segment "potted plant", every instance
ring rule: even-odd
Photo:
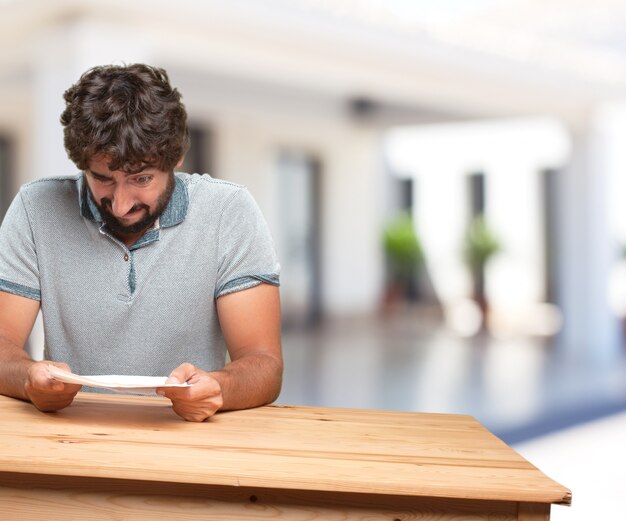
[[[390,221],[384,229],[383,238],[383,245],[387,261],[387,290],[385,300],[387,305],[410,298],[416,291],[418,270],[423,262],[423,251],[411,217],[408,213],[404,212]]]
[[[484,315],[488,309],[488,305],[485,290],[485,268],[489,260],[502,249],[500,242],[494,233],[488,226],[483,215],[478,215],[472,219],[468,228],[464,241],[464,257],[472,275],[472,296],[479,306]]]

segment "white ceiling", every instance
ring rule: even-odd
[[[91,48],[106,43],[104,51],[110,46],[110,34],[104,27],[115,27],[115,32],[142,40],[158,63],[197,75],[229,78],[233,81],[305,91],[343,101],[363,96],[393,107],[413,107],[420,110],[478,117],[554,114],[581,122],[596,104],[626,97],[626,0],[211,0],[178,0],[175,10],[169,0],[0,0],[0,43],[6,51],[0,54],[0,83],[8,81],[36,61],[28,58],[52,31],[82,35],[67,45]],[[70,33],[65,29],[75,23],[83,23],[84,32]],[[97,59],[109,59],[102,51]]]
[[[444,45],[451,45],[488,56],[500,57],[533,66],[560,71],[579,77],[581,81],[594,82],[608,86],[626,87],[626,0],[332,0],[297,0],[299,4],[315,10],[324,11],[330,16],[357,20],[407,33],[420,33],[431,37]]]

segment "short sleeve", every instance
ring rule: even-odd
[[[272,239],[266,222],[258,206],[248,191],[242,187],[237,190],[226,206],[221,216],[218,239],[218,250],[219,260],[217,276],[215,298],[238,291],[250,288],[262,283],[278,286],[280,269]]]
[[[7,212],[0,228],[0,290],[35,300],[41,300],[37,255],[31,227],[24,200],[24,195],[21,191],[13,201]]]

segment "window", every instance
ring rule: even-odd
[[[213,134],[209,127],[198,125],[189,125],[190,139],[190,147],[185,157],[181,170],[188,173],[197,173],[202,174],[207,173],[214,177],[218,177],[213,170],[214,166],[213,153]]]

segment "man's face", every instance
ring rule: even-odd
[[[111,232],[122,240],[126,238],[136,239],[152,226],[165,209],[174,190],[175,182],[173,173],[162,171],[149,167],[137,173],[127,173],[119,170],[111,171],[108,167],[109,162],[107,157],[100,157],[92,160],[86,173],[87,185],[100,212],[104,221]]]

